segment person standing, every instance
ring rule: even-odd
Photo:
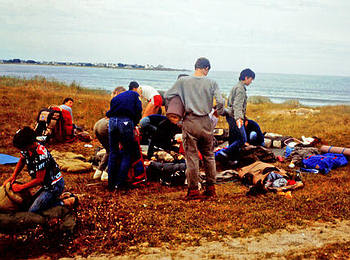
[[[250,85],[255,78],[255,73],[250,69],[248,68],[241,71],[239,78],[239,82],[233,87],[230,93],[228,100],[228,107],[226,111],[226,119],[229,125],[229,145],[225,151],[221,151],[215,158],[219,160],[228,159],[232,155],[237,153],[242,146],[248,141],[246,133],[245,126],[248,122],[246,116],[247,100],[246,87]]]
[[[221,116],[224,112],[224,102],[218,84],[213,80],[206,77],[211,67],[208,58],[201,57],[196,60],[195,67],[195,71],[193,75],[179,78],[175,83],[172,88],[167,91],[166,98],[169,99],[179,96],[184,106],[185,114],[183,120],[182,131],[187,169],[186,170],[186,175],[188,183],[188,190],[185,200],[201,199],[216,196],[215,188],[216,176],[216,168],[213,150],[213,142],[214,138],[212,128],[212,123],[209,114],[213,107],[213,100],[216,99],[216,109]],[[206,175],[206,184],[204,193],[200,194],[198,189],[199,177],[199,158],[198,151],[202,154]]]
[[[135,141],[134,128],[138,123],[141,117],[142,110],[142,106],[139,95],[136,91],[130,90],[117,95],[110,101],[110,110],[105,114],[109,119],[109,127],[108,131],[109,135],[109,141],[110,151],[108,163],[108,189],[111,191],[126,188],[127,184],[126,181],[128,172],[131,165],[131,156],[139,154],[139,150],[137,142]],[[122,149],[118,148],[121,143]]]

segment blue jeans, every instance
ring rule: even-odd
[[[33,203],[29,208],[29,212],[34,212],[34,213],[53,207],[60,205],[62,205],[62,203],[59,199],[59,198],[62,193],[64,189],[64,180],[62,177],[60,180],[53,185],[52,189],[47,189],[41,188],[34,196],[35,199]]]
[[[134,124],[132,120],[126,117],[111,117],[109,121],[109,139],[110,151],[108,163],[108,189],[113,190],[117,185],[121,186],[125,185],[129,169],[131,165],[131,159],[138,151],[134,136]],[[123,145],[122,146],[122,150],[119,149],[119,144]]]
[[[227,116],[226,119],[229,125],[229,146],[225,150],[224,152],[229,156],[230,156],[238,152],[239,150],[244,144],[247,140],[247,138],[244,126],[243,126],[239,129],[234,118]]]

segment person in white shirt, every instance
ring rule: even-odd
[[[146,107],[143,111],[142,118],[146,117],[153,114],[157,114],[162,105],[163,102],[162,97],[156,89],[151,86],[145,85],[140,86],[136,81],[132,81],[129,85],[129,91],[131,86],[132,89],[137,89],[137,91],[141,97],[145,98],[148,102],[147,106]]]

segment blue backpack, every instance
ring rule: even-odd
[[[305,168],[311,169],[315,169],[322,173],[326,174],[332,169],[342,166],[346,165],[348,161],[347,161],[346,157],[342,154],[330,153],[325,153],[327,154],[319,155],[312,155],[305,158],[304,158],[302,162]]]

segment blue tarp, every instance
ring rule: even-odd
[[[15,164],[20,160],[18,159],[20,158],[16,157],[10,155],[4,154],[0,154],[0,164]]]

